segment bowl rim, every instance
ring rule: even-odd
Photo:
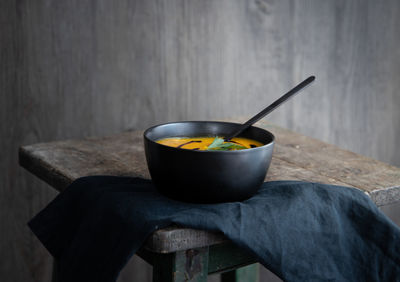
[[[143,134],[144,139],[157,145],[166,148],[173,150],[179,150],[180,152],[184,151],[196,153],[203,153],[226,154],[232,154],[245,153],[250,151],[261,150],[269,146],[273,146],[275,142],[275,138],[274,134],[267,130],[259,127],[253,126],[248,127],[250,128],[254,128],[258,130],[262,130],[271,136],[271,142],[258,147],[241,150],[224,151],[202,150],[193,150],[182,148],[178,148],[158,143],[147,136],[148,133],[155,128],[162,126],[173,124],[192,123],[215,123],[224,124],[241,125],[240,123],[220,121],[210,121],[202,120],[204,121],[194,120],[191,121],[176,121],[163,123],[154,125],[146,129]]]

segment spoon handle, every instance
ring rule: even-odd
[[[301,90],[315,80],[315,76],[311,76],[306,79],[297,85],[275,101],[270,105],[254,116],[243,124],[236,130],[229,135],[223,140],[228,141],[243,132],[246,129],[264,117],[290,98],[292,97]]]

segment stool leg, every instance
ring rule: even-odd
[[[259,267],[258,263],[256,263],[244,267],[238,268],[238,269],[227,272],[221,274],[221,282],[258,282],[259,280]]]
[[[198,282],[206,282],[208,274],[208,258],[209,252],[208,247],[202,248],[192,249],[169,254],[157,254],[153,262],[153,282],[179,282],[183,281]]]

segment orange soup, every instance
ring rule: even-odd
[[[260,142],[251,139],[240,137],[233,137],[229,142],[224,142],[222,137],[170,137],[162,139],[156,141],[157,143],[173,147],[192,150],[199,150],[201,151],[208,150],[229,151],[246,149],[258,147],[265,145]]]

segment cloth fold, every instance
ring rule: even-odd
[[[222,232],[236,244],[254,254],[264,266],[286,281],[400,281],[400,229],[380,211],[367,195],[357,189],[323,184],[293,181],[283,181],[265,182],[255,196],[243,202],[212,204],[192,204],[175,201],[158,194],[150,180],[137,178],[106,176],[93,176],[77,179],[27,224],[48,250],[59,261],[60,281],[115,281],[120,271],[151,233],[160,228],[175,224],[193,228]]]

